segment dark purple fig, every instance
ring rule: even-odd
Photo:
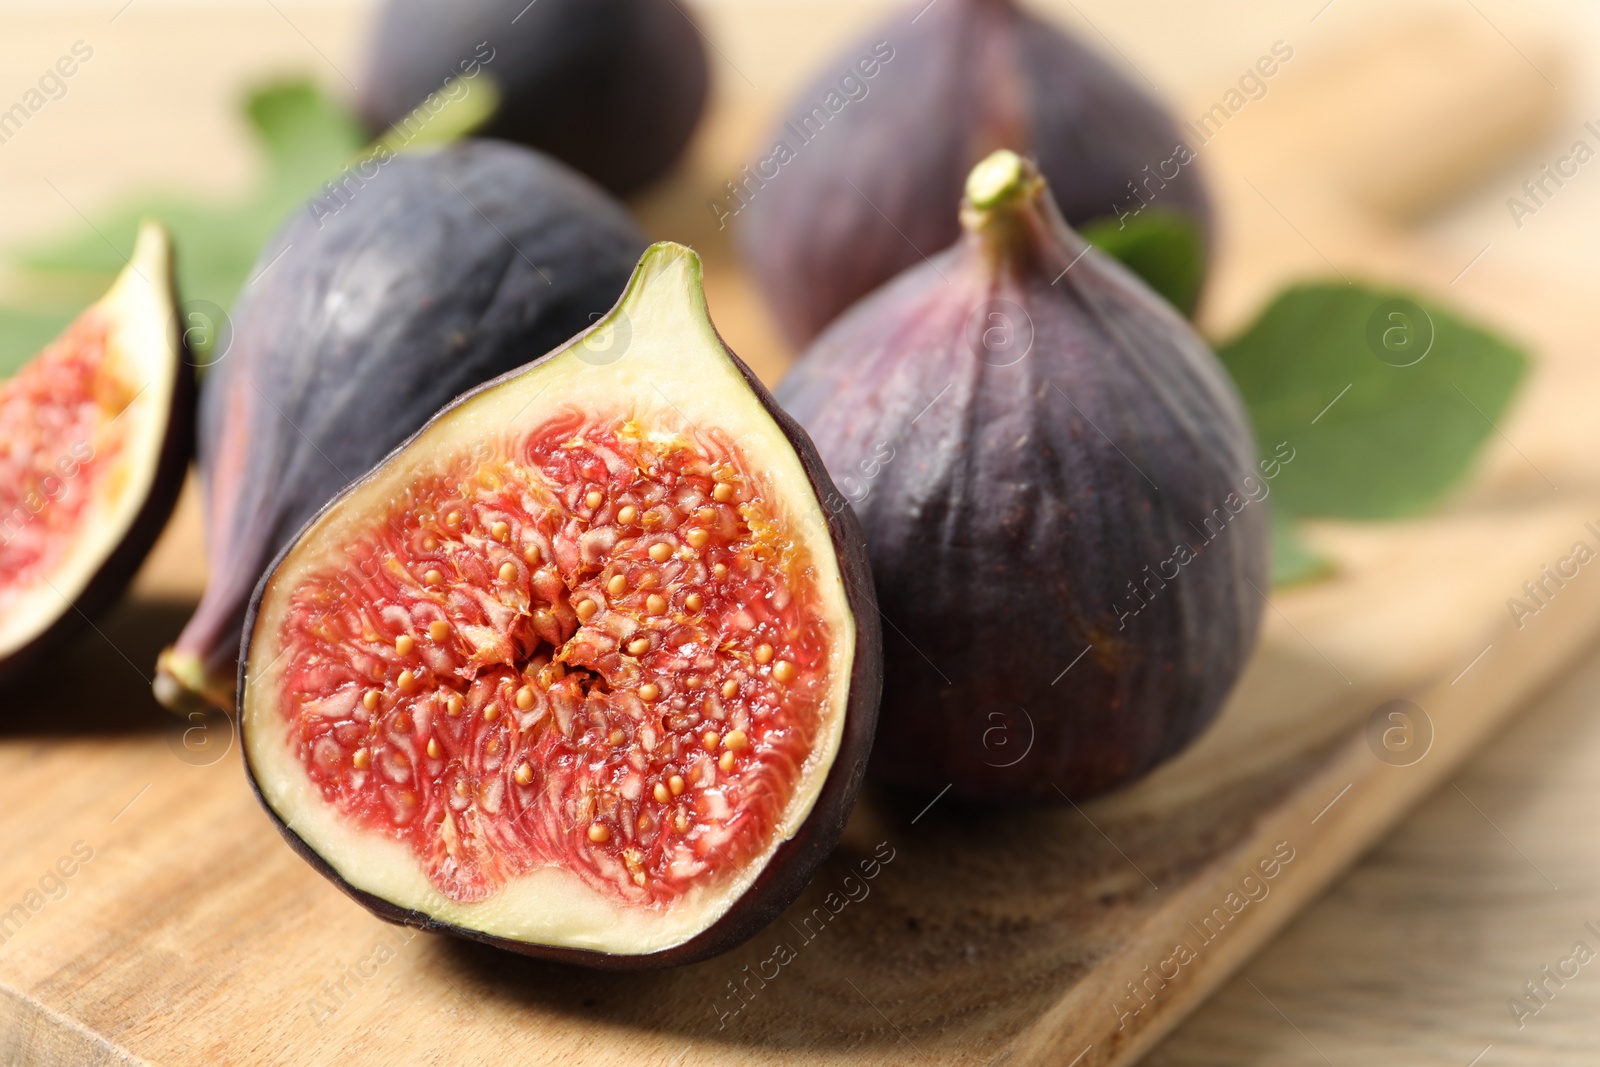
[[[956,239],[959,227],[948,206],[959,201],[968,170],[995,149],[1008,148],[1034,156],[1071,225],[1129,212],[1143,203],[1193,221],[1203,245],[1209,226],[1208,200],[1179,129],[1155,101],[1083,45],[1007,0],[914,0],[903,13],[837,57],[799,97],[772,136],[770,153],[734,182],[716,214],[738,216],[742,250],[785,332],[797,343],[806,343],[853,301]]]
[[[0,383],[0,675],[9,675],[83,626],[120,596],[165,526],[179,494],[194,443],[194,370],[179,330],[170,239],[160,225],[143,224],[131,259],[110,290],[10,379]]]
[[[1192,740],[1218,712],[1255,643],[1267,562],[1267,492],[1241,402],[1222,367],[1185,320],[1119,264],[1083,242],[1062,220],[1036,170],[1013,153],[1001,150],[975,168],[967,185],[959,243],[858,303],[821,337],[782,384],[777,396],[812,435],[866,530],[880,603],[888,624],[884,706],[874,771],[892,782],[942,789],[982,801],[1052,801],[1104,791],[1141,775]]]
[[[299,213],[271,241],[234,314],[232,348],[206,375],[201,398],[199,453],[209,553],[209,584],[195,615],[158,665],[156,695],[170,707],[187,710],[200,701],[231,711],[240,631],[250,593],[270,560],[314,512],[459,394],[530,359],[585,326],[614,303],[646,242],[620,205],[579,175],[533,151],[500,142],[471,141],[393,159],[335,214]]]
[[[707,98],[709,71],[701,33],[678,0],[449,0],[390,0],[378,14],[358,99],[359,112],[374,134],[392,127],[425,126],[429,112],[413,112],[451,77],[461,81],[446,94],[472,90],[469,79],[488,79],[498,92],[499,106],[481,133],[538,148],[571,165],[620,196],[634,192],[663,174],[679,157],[696,128]]]
[[[381,918],[487,942],[516,952],[610,969],[659,967],[704,958],[748,939],[795,899],[839,839],[867,765],[881,685],[881,645],[864,540],[850,510],[823,507],[838,496],[809,440],[716,334],[705,309],[699,258],[684,246],[658,243],[647,252],[620,303],[590,329],[540,360],[463,396],[309,523],[263,578],[251,605],[240,674],[242,747],[257,793],[292,847]]]

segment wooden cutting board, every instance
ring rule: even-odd
[[[1402,524],[1317,526],[1313,538],[1341,567],[1335,580],[1270,596],[1261,648],[1221,719],[1195,747],[1132,789],[1073,808],[998,816],[963,809],[943,796],[866,795],[838,851],[796,907],[738,952],[661,974],[597,976],[380,924],[291,855],[251,799],[225,724],[186,738],[148,698],[142,676],[189,610],[198,582],[198,519],[191,494],[129,602],[27,684],[3,693],[7,724],[0,746],[0,837],[8,846],[0,884],[0,1049],[9,1063],[172,1063],[1049,1063],[1081,1066],[1131,1063],[1600,634],[1600,578],[1584,569],[1518,630],[1505,603],[1581,539],[1600,547],[1600,464],[1573,444],[1600,382],[1589,356],[1600,339],[1581,293],[1502,271],[1405,240],[1386,219],[1446,190],[1549,114],[1549,100],[1475,32],[1433,29],[1389,35],[1417,63],[1478,71],[1461,94],[1412,94],[1419,107],[1351,116],[1384,68],[1331,60],[1288,72],[1273,107],[1243,112],[1207,155],[1227,234],[1206,321],[1227,330],[1287,279],[1340,271],[1428,290],[1515,335],[1538,354],[1535,373],[1469,487],[1446,512]],[[640,208],[655,232],[701,242],[710,255],[712,311],[736,347],[773,378],[788,358],[703,212],[704,194],[746,149],[753,102],[722,103],[691,167]],[[1411,154],[1390,183],[1348,162],[1355,148],[1443,127],[1466,131]],[[1496,84],[1497,122],[1441,123],[1479,95],[1485,77]],[[719,7],[712,34],[736,38],[753,19]]]

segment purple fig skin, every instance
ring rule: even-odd
[[[500,90],[500,108],[479,132],[548,152],[621,197],[639,190],[664,174],[687,147],[704,109],[709,87],[708,59],[700,32],[683,5],[673,0],[497,0],[390,0],[377,15],[357,109],[374,135],[401,121],[449,78],[476,69]]]
[[[526,362],[586,326],[615,303],[647,242],[620,204],[578,174],[537,152],[485,139],[395,158],[334,216],[296,213],[262,254],[256,281],[235,307],[233,348],[207,373],[200,399],[199,464],[206,511],[208,586],[195,614],[158,666],[156,694],[177,711],[213,705],[230,712],[240,635],[248,599],[263,570],[308,518],[460,393]]]
[[[393,924],[460,937],[526,956],[607,971],[644,971],[684,965],[725,953],[757,935],[797,899],[840,840],[867,772],[877,729],[883,682],[883,640],[865,536],[855,515],[831,479],[818,450],[802,426],[778,404],[759,378],[723,343],[723,347],[751,390],[751,399],[770,414],[797,455],[823,511],[849,606],[856,622],[856,639],[843,735],[835,758],[809,816],[794,837],[780,845],[753,884],[723,916],[692,939],[664,951],[632,955],[556,947],[514,940],[438,920],[422,912],[401,907],[349,884],[325,859],[281,819],[264,797],[249,759],[246,717],[240,716],[241,750],[253,793],[282,837],[306,862],[376,916]],[[276,570],[302,535],[295,535],[263,574],[247,607],[237,685],[244,692],[250,645],[258,616]],[[519,368],[468,392],[439,412],[428,424],[451,418],[453,411],[474,396],[520,376],[528,367]],[[371,476],[370,472],[321,509],[330,510]],[[396,447],[395,455],[404,450],[409,441]],[[317,522],[314,515],[300,533]]]
[[[1215,717],[1254,646],[1267,576],[1268,514],[1252,436],[1241,401],[1221,365],[1189,325],[1135,276],[1068,230],[1033,168],[1023,163],[1023,188],[990,209],[963,205],[964,234],[956,245],[860,302],[823,335],[779,387],[778,398],[807,428],[861,519],[887,627],[884,703],[872,774],[899,785],[943,789],[979,802],[1055,802],[1105,791],[1139,777],[1186,745]],[[1194,557],[1178,563],[1179,545]]]
[[[949,205],[959,202],[968,170],[993,150],[1007,148],[1035,157],[1067,220],[1075,226],[1137,205],[1133,188],[1187,140],[1176,124],[1154,100],[1084,45],[1006,0],[914,0],[908,8],[824,67],[821,78],[805,90],[763,148],[786,142],[794,158],[741,179],[746,206],[729,199],[742,252],[788,338],[803,346],[852,303],[907,268],[955,241],[960,229]],[[1155,204],[1191,217],[1208,236],[1211,216],[1208,196],[1192,161],[1155,193]],[[830,116],[824,102],[848,73],[867,90]],[[802,144],[796,132],[814,108],[828,118],[821,131]],[[855,64],[893,50],[869,80]]]

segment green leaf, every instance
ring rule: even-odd
[[[197,319],[214,324],[245,284],[263,246],[288,215],[348,166],[376,157],[381,165],[392,153],[448,142],[473,131],[492,115],[501,96],[487,76],[446,85],[363,154],[364,134],[358,122],[337,102],[303,79],[267,85],[245,99],[244,114],[264,154],[264,172],[251,195],[239,202],[210,202],[174,192],[148,192],[134,197],[58,239],[24,250],[15,263],[37,281],[48,278],[51,293],[79,294],[80,308],[92,302],[108,287],[131,255],[140,221],[153,216],[166,224],[176,245],[179,291]],[[45,311],[0,307],[0,378],[12,373],[72,320],[74,310]]]
[[[1273,586],[1284,586],[1305,583],[1329,576],[1335,571],[1333,563],[1308,546],[1300,537],[1297,524],[1293,517],[1275,510],[1272,517],[1271,578]]]
[[[1206,251],[1203,237],[1198,227],[1190,217],[1174,211],[1158,208],[1150,208],[1124,219],[1108,218],[1093,220],[1078,229],[1083,238],[1119,260],[1186,316],[1194,312],[1206,270]]]
[[[50,311],[0,307],[0,379],[10,376],[61,332],[74,319],[74,313],[69,311]]]
[[[208,203],[175,193],[155,192],[137,196],[61,239],[26,250],[19,258],[19,265],[30,271],[83,277],[95,292],[105,289],[130,256],[140,220],[153,216],[163,221],[172,233],[177,252],[179,290],[187,301],[202,300],[226,309],[247,279],[262,246],[290,212],[351,160],[364,142],[359,126],[342,108],[307,81],[273,84],[250,95],[244,109],[266,155],[265,174],[252,195],[240,203]]]
[[[355,118],[337,102],[322,93],[313,83],[301,80],[271,84],[251,94],[245,102],[244,112],[262,143],[269,167],[268,192],[303,200],[323,180],[335,173],[365,142],[363,131]]]
[[[1345,285],[1306,285],[1284,291],[1242,336],[1217,350],[1243,396],[1264,450],[1285,441],[1295,454],[1274,483],[1275,503],[1289,515],[1377,519],[1413,514],[1433,504],[1465,476],[1481,443],[1495,431],[1525,370],[1527,357],[1512,344],[1443,310],[1391,291]]]
[[[186,302],[204,301],[226,309],[247,280],[261,249],[286,217],[344,169],[376,155],[382,160],[394,152],[447,142],[470,132],[491,117],[500,96],[487,77],[449,83],[365,153],[363,131],[353,116],[309,81],[297,80],[271,84],[249,95],[243,111],[265,155],[264,174],[253,193],[240,203],[198,202],[191,196],[156,191],[138,196],[62,239],[24,251],[18,262],[25,270],[77,278],[87,293],[103,291],[130,255],[140,221],[153,216],[167,224],[176,245],[180,290]]]

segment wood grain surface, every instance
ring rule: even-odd
[[[1162,1063],[1587,1062],[1600,980],[1585,969],[1519,1030],[1505,1003],[1600,920],[1588,845],[1600,731],[1585,720],[1600,677],[1591,667],[1554,691],[1540,714],[1458,779],[1457,767],[1600,639],[1600,579],[1586,572],[1519,631],[1504,602],[1600,520],[1600,464],[1592,457],[1598,324],[1583,286],[1540,278],[1425,241],[1396,225],[1561,119],[1542,74],[1506,57],[1501,36],[1473,23],[1399,21],[1305,45],[1275,95],[1240,116],[1206,155],[1227,234],[1205,317],[1214,333],[1235,328],[1284,280],[1343,272],[1428,290],[1519,337],[1537,354],[1536,372],[1466,490],[1440,514],[1399,524],[1318,524],[1312,539],[1340,565],[1336,580],[1272,595],[1261,649],[1222,719],[1194,748],[1133,789],[1072,809],[995,817],[934,796],[868,794],[837,853],[796,908],[739,952],[692,967],[648,976],[589,975],[383,925],[333,890],[289,853],[250,798],[225,723],[189,737],[147,697],[148,665],[185,618],[199,585],[200,531],[192,493],[125,604],[26,685],[6,690],[0,749],[0,914],[21,903],[25,920],[0,929],[0,1054],[19,1063],[775,1063],[984,1062],[1090,1064]],[[831,3],[704,7],[722,62],[714,116],[683,170],[635,205],[651,230],[706,251],[712,312],[729,341],[771,381],[789,360],[703,203],[755,142],[780,92],[873,12]],[[104,21],[106,69],[136,79],[161,66],[171,92],[212,100],[266,70],[305,64],[336,85],[353,57],[359,13],[298,7],[173,13],[154,5]],[[0,191],[40,208],[0,224],[0,237],[37,231],[111,195],[116,169],[103,163],[41,195],[35,181],[118,145],[134,174],[172,178],[175,121],[135,115],[105,84],[84,85],[95,114],[57,147],[42,143],[0,177]],[[1480,122],[1483,78],[1371,117],[1383,90],[1383,41],[1429,42],[1418,64],[1482,71],[1496,89],[1493,121]],[[1384,761],[1366,729],[1378,707],[1409,699],[1433,733],[1421,759]],[[89,16],[77,11],[5,16],[11,47],[30,62]],[[1426,796],[1423,812],[1233,982],[1227,978]],[[210,189],[247,181],[247,158],[217,111],[195,110],[220,163]],[[1456,125],[1382,179],[1346,162],[1374,144],[1405,145]],[[1189,66],[1166,88],[1200,114],[1228,80]],[[1512,966],[1462,966],[1486,942]],[[1132,15],[1093,7],[1086,35]],[[1156,1043],[1220,985],[1223,992],[1164,1044]],[[833,889],[857,897],[835,915],[817,908]],[[779,941],[795,958],[769,975]]]

